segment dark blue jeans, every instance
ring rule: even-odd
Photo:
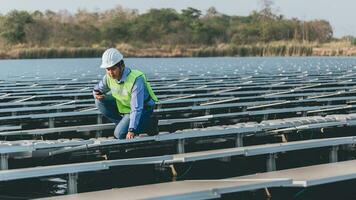
[[[107,118],[116,125],[114,133],[114,136],[119,139],[125,139],[129,128],[130,120],[130,114],[120,114],[118,111],[117,105],[116,104],[116,100],[111,96],[113,95],[105,95],[105,99],[99,100],[95,99],[95,103],[100,112]],[[143,109],[139,123],[137,128],[135,131],[136,135],[150,131],[151,126],[151,119],[153,112],[153,108],[151,109]]]

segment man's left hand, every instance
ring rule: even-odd
[[[134,132],[128,132],[126,136],[126,139],[133,139],[135,136]]]

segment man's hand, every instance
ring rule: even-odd
[[[126,136],[126,139],[133,139],[135,136],[134,132],[128,132]]]
[[[102,100],[104,98],[104,94],[98,91],[95,91],[95,98],[98,100]]]

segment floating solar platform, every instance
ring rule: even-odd
[[[222,194],[239,192],[276,187],[310,187],[312,186],[338,182],[356,178],[356,171],[354,166],[356,163],[354,160],[335,163],[311,166],[265,173],[226,179],[212,180],[190,180],[141,186],[109,190],[79,194],[62,197],[45,198],[49,200],[62,199],[72,200],[73,199],[94,199],[99,197],[107,199],[115,199],[119,198],[128,199],[213,199],[220,198]]]
[[[95,107],[92,91],[93,86],[102,78],[103,72],[96,68],[81,68],[74,72],[72,66],[66,70],[50,71],[44,74],[39,71],[23,71],[23,74],[2,74],[0,86],[0,137],[1,173],[6,174],[16,173],[22,179],[35,179],[42,176],[54,176],[56,170],[66,165],[74,165],[81,169],[97,161],[102,168],[93,171],[110,170],[107,163],[123,163],[124,159],[133,159],[130,165],[141,165],[140,160],[155,158],[146,164],[155,166],[160,171],[169,165],[173,170],[176,165],[187,165],[215,160],[225,161],[232,157],[238,157],[244,162],[252,159],[261,163],[264,170],[269,171],[279,169],[276,155],[286,155],[290,152],[308,154],[316,149],[320,154],[320,162],[336,162],[342,159],[353,159],[354,154],[356,121],[356,60],[351,58],[266,59],[238,58],[207,58],[198,63],[193,59],[183,65],[176,66],[185,59],[158,59],[161,63],[152,68],[142,67],[159,99],[155,113],[159,120],[160,133],[156,136],[142,135],[132,140],[117,140],[113,138],[114,124],[103,117]],[[270,186],[281,186],[279,182],[220,182],[214,187],[214,181],[208,180],[191,193],[185,188],[174,194],[168,191],[150,197],[185,197],[218,198],[224,193],[247,191]],[[73,184],[79,171],[68,172],[68,184]],[[169,187],[186,183],[194,187],[200,185],[183,179],[182,183],[164,183]],[[139,195],[145,186],[139,186],[133,190]],[[41,175],[40,168],[47,169],[52,172]],[[78,192],[72,186],[68,192],[73,193]],[[121,192],[127,190],[115,189],[112,193]],[[105,190],[97,194],[111,194]],[[1,184],[6,184],[8,179],[4,178]],[[148,64],[154,60],[147,59]],[[7,177],[17,177],[13,174]],[[297,167],[290,164],[290,168]]]
[[[75,200],[87,199],[93,200],[99,198],[104,198],[110,200],[119,199],[172,199],[182,200],[187,199],[215,199],[220,198],[222,194],[223,194],[254,190],[263,189],[267,187],[279,187],[290,183],[291,179],[281,179],[279,180],[276,179],[272,180],[254,180],[246,181],[204,180],[192,180],[173,182],[160,184],[118,189],[72,195],[64,197],[44,198],[50,200],[60,199],[69,200]]]

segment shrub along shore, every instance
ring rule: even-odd
[[[319,46],[311,44],[267,44],[245,45],[240,46],[223,44],[216,46],[192,46],[188,47],[184,46],[172,46],[150,47],[134,47],[127,44],[120,44],[115,47],[122,51],[126,57],[218,57],[222,56],[243,57],[254,57],[277,56],[347,56],[356,56],[356,47],[349,46]],[[106,48],[102,47],[61,47],[57,48],[51,47],[37,47],[25,48],[21,47],[7,50],[0,50],[0,59],[24,59],[47,58],[87,58],[100,57]]]

